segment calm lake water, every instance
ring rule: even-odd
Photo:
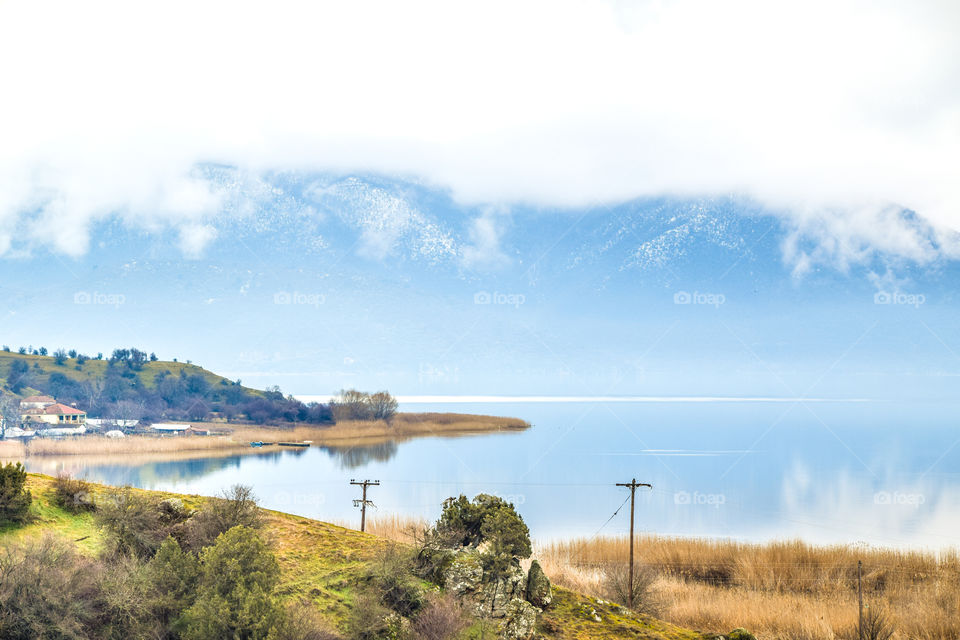
[[[373,517],[396,514],[436,518],[446,496],[487,492],[512,500],[538,539],[625,533],[629,527],[629,503],[610,519],[629,493],[614,484],[632,479],[653,484],[652,491],[637,491],[637,530],[666,535],[725,537],[749,540],[800,538],[814,542],[864,542],[882,545],[940,547],[956,545],[960,533],[960,404],[906,404],[875,402],[766,403],[762,402],[720,403],[549,402],[543,403],[422,404],[402,406],[406,411],[448,411],[518,416],[534,423],[527,432],[448,438],[426,438],[366,447],[287,450],[260,455],[152,462],[145,464],[87,463],[79,470],[71,460],[30,459],[29,470],[52,473],[58,464],[97,482],[211,495],[237,482],[253,485],[264,506],[320,519],[360,521],[352,502],[360,489],[349,484],[351,478],[380,480],[382,484],[370,490]]]

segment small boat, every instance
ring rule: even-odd
[[[261,441],[253,441],[249,443],[251,447],[261,447],[265,444]]]
[[[311,443],[304,443],[306,442],[301,443],[287,442],[279,442],[278,444],[279,446],[300,447],[309,447]]]

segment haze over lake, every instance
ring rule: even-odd
[[[708,400],[614,401],[608,398],[600,401],[440,402],[401,405],[404,411],[449,411],[516,416],[530,421],[534,427],[524,432],[444,438],[434,437],[348,448],[312,447],[307,450],[270,452],[259,455],[162,461],[130,466],[122,461],[28,458],[29,470],[50,473],[60,466],[94,481],[211,495],[237,482],[252,485],[266,507],[326,520],[360,521],[351,501],[360,496],[350,479],[381,480],[370,496],[376,504],[373,516],[401,515],[437,518],[442,500],[452,495],[488,492],[513,501],[538,539],[625,533],[628,526],[628,505],[610,520],[629,494],[614,484],[635,479],[655,485],[652,491],[638,494],[637,525],[640,531],[668,535],[727,537],[748,540],[799,538],[813,542],[865,542],[878,545],[943,547],[954,544],[960,513],[960,436],[957,427],[958,403],[909,403],[876,401]]]

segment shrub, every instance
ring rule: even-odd
[[[469,625],[469,619],[456,599],[449,595],[441,596],[436,594],[413,622],[412,628],[417,637],[423,640],[448,640],[455,637]]]
[[[169,527],[165,526],[157,501],[135,491],[128,486],[112,493],[102,500],[96,512],[97,523],[107,532],[106,542],[114,553],[131,554],[140,557],[150,557],[155,553],[169,533]]]
[[[72,478],[68,474],[60,473],[54,481],[54,493],[53,502],[58,506],[73,513],[92,511],[96,509],[90,484],[84,480]]]
[[[633,609],[641,613],[657,616],[662,612],[663,604],[654,586],[656,579],[656,572],[646,567],[635,567],[632,590],[633,596]],[[604,572],[605,576],[604,587],[608,598],[626,606],[630,599],[631,588],[630,584],[629,565],[618,563],[607,567]],[[737,640],[730,632],[729,640]],[[750,638],[743,637],[738,640],[750,640]]]
[[[11,522],[25,522],[29,516],[29,509],[32,499],[30,492],[25,488],[27,476],[25,469],[21,463],[17,462],[0,466],[0,524]]]
[[[201,510],[186,523],[183,537],[185,545],[192,550],[197,551],[214,543],[220,535],[237,526],[241,526],[251,529],[260,529],[263,525],[262,511],[258,505],[256,496],[250,487],[238,484],[222,492],[220,496],[209,499]]]
[[[186,624],[183,636],[185,640],[204,640],[210,638],[243,638],[249,640],[265,639],[283,624],[283,612],[273,594],[280,572],[278,562],[254,530],[238,525],[217,538],[215,544],[204,549],[200,556],[200,576],[194,604],[184,613]]]
[[[286,608],[283,622],[275,631],[270,640],[342,640],[340,635],[331,629],[330,625],[319,613],[314,606],[304,603],[293,603]]]
[[[412,574],[413,563],[411,555],[406,549],[394,544],[388,544],[381,549],[368,577],[372,587],[384,606],[405,617],[409,617],[420,611],[426,603],[422,588]]]
[[[368,593],[362,593],[356,597],[346,624],[349,638],[353,640],[378,640],[385,637],[390,629],[390,610],[380,604],[377,597]]]
[[[58,540],[48,533],[39,540],[8,546],[0,552],[0,636],[6,640],[32,640],[36,638],[57,638],[67,640],[86,638],[85,628],[98,618],[99,596],[96,584],[98,569],[94,563],[79,556],[70,543]]]

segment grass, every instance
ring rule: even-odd
[[[390,542],[387,538],[280,512],[267,511],[264,538],[271,544],[281,567],[280,594],[287,599],[312,603],[331,624],[341,628],[353,605],[358,586],[381,549]],[[558,587],[555,591],[555,606],[542,614],[538,632],[541,637],[559,640],[604,640],[610,638],[634,638],[646,640],[699,640],[703,635],[675,625],[628,612],[615,604]],[[93,554],[103,548],[102,536],[90,514],[70,514],[52,504],[53,478],[36,474],[28,474],[28,488],[35,498],[31,509],[34,520],[26,525],[0,527],[0,548],[15,540],[38,537],[47,530],[75,541],[83,552]],[[400,538],[412,522],[399,518],[378,518],[371,521],[371,530]],[[199,507],[206,498],[163,492],[148,492],[167,497],[179,497],[191,508]],[[477,638],[477,624],[460,636],[460,640]],[[95,495],[110,491],[108,487],[93,484]]]
[[[940,553],[846,546],[816,547],[797,541],[753,545],[729,541],[640,537],[634,550],[639,564],[656,575],[655,587],[665,605],[663,617],[676,624],[716,632],[745,626],[761,638],[784,639],[830,640],[851,627],[857,620],[857,560],[863,561],[864,598],[869,606],[885,608],[900,638],[953,639],[960,637],[960,558],[955,551]],[[590,594],[604,595],[604,572],[607,567],[628,562],[629,544],[625,537],[610,537],[539,545],[537,551],[547,575],[559,584]]]
[[[102,379],[107,370],[107,360],[89,359],[77,370],[77,359],[66,359],[63,365],[57,365],[52,356],[29,355],[12,352],[0,351],[0,380],[6,385],[12,363],[17,360],[22,360],[29,365],[33,374],[34,382],[46,387],[51,373],[60,373],[70,379],[80,382],[96,379]],[[182,369],[187,376],[202,375],[211,386],[220,385],[223,380],[229,384],[233,382],[199,366],[183,362],[158,361],[144,363],[141,370],[133,372],[147,389],[155,386],[154,377],[165,370],[178,377]],[[21,392],[22,396],[30,395],[37,392],[36,388],[28,387]],[[248,392],[262,395],[262,391],[244,387]]]
[[[332,426],[256,427],[216,424],[209,427],[230,433],[224,436],[162,436],[136,435],[115,439],[94,435],[54,439],[34,439],[25,445],[19,442],[0,441],[0,458],[14,459],[31,456],[154,454],[176,454],[186,452],[200,452],[259,453],[248,445],[252,441],[275,442],[310,442],[320,445],[355,445],[428,436],[450,436],[501,431],[508,432],[528,428],[529,424],[519,419],[465,414],[414,413],[399,414],[389,423],[382,421],[358,421],[342,422]]]

